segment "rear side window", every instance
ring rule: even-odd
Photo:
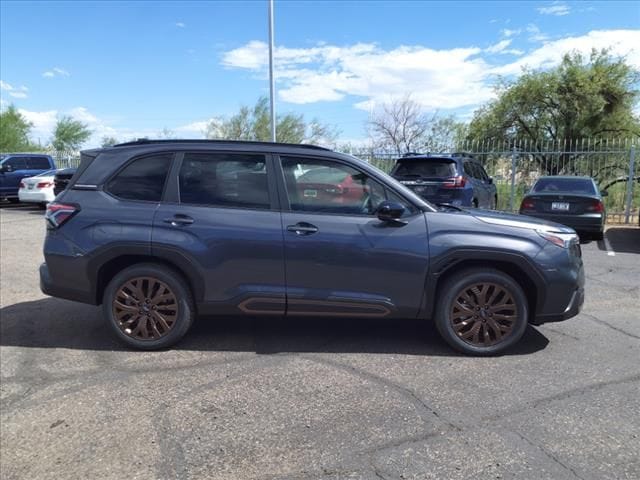
[[[179,176],[180,202],[190,204],[241,208],[270,209],[270,201],[265,160],[264,155],[225,153],[186,153],[181,166]]]
[[[130,163],[113,178],[107,183],[106,190],[113,195],[122,199],[159,202],[161,200],[164,186],[173,155],[174,154],[163,154],[140,158],[136,159]]]
[[[399,176],[417,177],[438,178],[448,178],[456,175],[456,167],[454,161],[445,159],[407,159],[405,160],[399,160],[394,175]]]
[[[51,166],[48,158],[44,157],[26,157],[27,169],[35,169],[42,170],[51,168]]]

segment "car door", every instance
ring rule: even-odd
[[[483,183],[486,201],[485,208],[496,208],[497,204],[496,197],[497,192],[496,187],[491,179],[482,165],[478,163],[476,166],[480,177]]]
[[[423,295],[429,256],[426,223],[423,213],[365,173],[341,161],[301,156],[281,156],[277,165],[282,169],[279,176],[283,222],[288,315],[336,315],[370,317],[413,317],[417,314]],[[386,223],[375,216],[376,206],[386,199],[402,202],[407,209],[400,223]]]
[[[20,180],[28,175],[26,163],[23,157],[9,157],[4,159],[2,163],[3,168],[0,174],[0,197],[8,196],[17,197]],[[5,170],[7,166],[10,166],[10,171]]]
[[[168,258],[183,265],[199,279],[195,287],[199,312],[215,314],[228,313],[271,314],[283,314],[285,310],[284,260],[282,230],[276,187],[272,180],[272,165],[270,156],[258,153],[197,151],[178,154],[165,199],[156,211],[152,236],[152,250],[156,256]]]

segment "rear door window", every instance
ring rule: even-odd
[[[456,168],[454,160],[442,159],[400,159],[394,173],[395,176],[434,178],[448,178],[456,175]]]
[[[41,170],[50,169],[51,166],[48,158],[40,156],[36,156],[32,157],[26,157],[27,169],[34,169]]]
[[[271,207],[267,177],[266,160],[264,155],[231,153],[185,153],[179,175],[179,182],[180,202],[185,204],[204,205],[238,208],[267,209]]]
[[[161,200],[167,175],[173,158],[173,154],[163,154],[139,158],[132,161],[113,178],[107,184],[105,189],[113,195],[121,199],[158,202]]]

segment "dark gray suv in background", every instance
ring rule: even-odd
[[[314,146],[222,141],[139,141],[83,152],[81,165],[65,190],[49,205],[46,216],[48,230],[44,247],[45,261],[40,270],[41,288],[45,294],[103,306],[104,316],[118,337],[135,348],[154,349],[171,346],[185,335],[197,314],[235,315],[318,316],[434,320],[444,339],[458,350],[475,355],[496,354],[520,340],[528,323],[537,324],[570,318],[578,313],[584,300],[584,274],[578,238],[572,229],[535,219],[481,210],[450,207],[438,209],[384,173],[359,159]]]

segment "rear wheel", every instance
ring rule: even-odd
[[[473,208],[478,208],[478,201],[477,199],[473,199],[472,204]]]
[[[443,338],[454,348],[464,353],[475,355],[491,355],[499,353],[513,345],[522,337],[527,326],[528,310],[527,298],[518,283],[505,273],[491,269],[469,269],[458,273],[447,280],[440,290],[441,294],[436,313],[436,326]]]
[[[119,272],[111,281],[105,290],[103,298],[103,311],[105,317],[119,339],[128,345],[138,349],[151,350],[168,347],[176,343],[187,333],[193,321],[195,311],[192,297],[189,287],[179,274],[164,266],[153,264],[138,264]]]
[[[592,238],[595,240],[600,241],[598,240],[603,240],[604,236],[604,231],[600,231],[592,234]]]
[[[19,198],[16,198],[12,197],[7,199],[10,203],[15,204],[19,203],[20,202]]]

